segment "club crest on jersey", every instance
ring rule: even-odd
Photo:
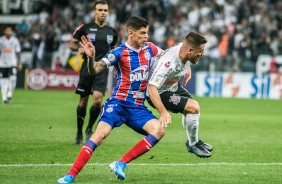
[[[146,51],[144,54],[144,56],[146,60],[150,60],[151,56],[150,58],[150,54],[149,51]]]
[[[130,81],[139,81],[148,79],[149,74],[148,67],[147,65],[143,65],[139,67],[134,70],[130,73]]]
[[[113,41],[113,35],[107,35],[107,43],[110,45]]]
[[[91,42],[94,42],[96,37],[96,34],[88,34],[88,35],[90,38]]]
[[[158,85],[162,80],[163,79],[159,76],[156,76],[153,78],[153,82],[157,83]]]
[[[174,95],[170,96],[170,98],[169,102],[171,102],[175,105],[176,105],[180,102],[181,98],[180,96],[173,94]]]
[[[113,54],[109,54],[107,57],[110,62],[111,60],[111,62],[115,60],[115,55]]]

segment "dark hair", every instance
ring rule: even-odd
[[[192,32],[191,32],[187,34],[184,40],[185,40],[187,44],[192,46],[193,47],[198,47],[198,46],[206,43],[207,42],[206,38],[202,35],[198,33]]]
[[[109,5],[108,4],[108,2],[104,0],[99,0],[95,2],[93,8],[94,6],[94,11],[96,8],[97,4]]]
[[[149,23],[148,22],[147,20],[139,16],[132,16],[127,20],[126,25],[127,29],[130,28],[134,30],[138,30],[143,27],[147,27]]]

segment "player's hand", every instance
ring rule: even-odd
[[[81,42],[79,42],[80,46],[84,49],[85,54],[90,58],[93,59],[95,56],[95,47],[91,41],[88,35],[87,37],[83,36],[82,36],[81,38]]]
[[[166,126],[167,128],[168,124],[171,124],[171,116],[167,111],[163,111],[165,112],[160,113],[160,118],[159,119],[161,126],[165,128]]]
[[[83,55],[84,53],[84,48],[78,48],[78,53],[79,55]]]

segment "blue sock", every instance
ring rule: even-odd
[[[160,141],[156,138],[156,137],[151,134],[149,134],[145,137],[147,141],[149,141],[152,146],[152,147]]]
[[[85,144],[85,146],[87,146],[91,148],[93,152],[97,147],[97,146],[93,141],[89,140],[87,140]]]

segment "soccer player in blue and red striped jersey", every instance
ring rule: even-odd
[[[127,20],[127,31],[128,35],[127,42],[112,50],[101,60],[96,62],[94,61],[95,55],[95,49],[89,37],[82,36],[80,44],[84,49],[85,53],[88,57],[88,67],[89,73],[98,73],[105,68],[111,66],[115,67],[117,74],[117,85],[112,91],[110,96],[105,103],[102,109],[99,122],[96,130],[82,148],[78,156],[73,165],[65,177],[59,179],[57,183],[72,183],[75,179],[77,175],[86,164],[95,150],[110,133],[113,128],[118,127],[124,124],[141,134],[146,135],[137,144],[118,160],[109,165],[110,168],[121,181],[125,179],[124,169],[126,168],[126,164],[147,152],[158,143],[165,133],[165,128],[171,122],[171,118],[161,124],[158,120],[144,104],[149,76],[149,67],[151,62],[151,58],[160,54],[163,51],[152,43],[148,42],[148,22],[143,17],[133,16]]]

